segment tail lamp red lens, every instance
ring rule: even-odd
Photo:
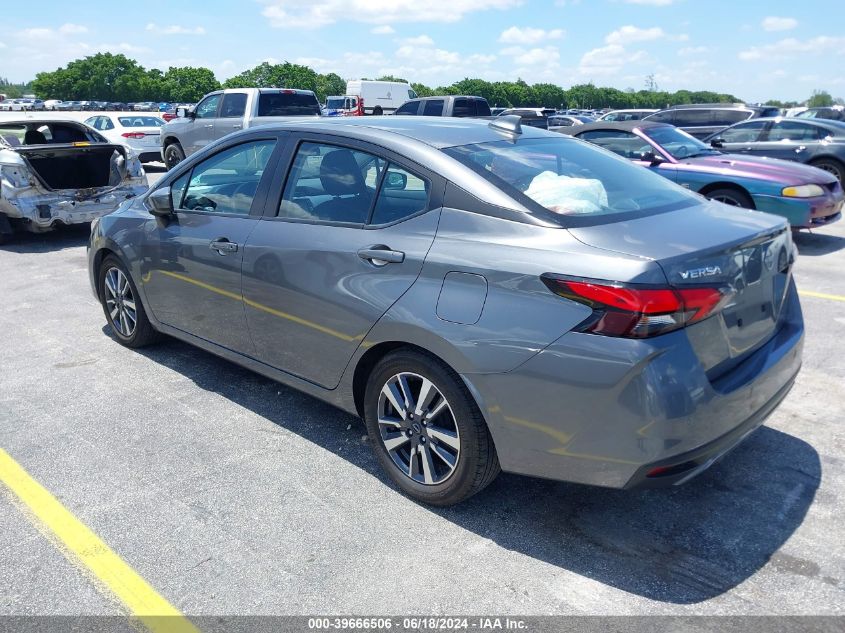
[[[132,139],[141,139],[145,138],[146,134],[145,133],[137,132],[125,132],[127,133],[122,133],[121,137]]]
[[[645,338],[675,330],[704,319],[718,311],[727,301],[729,294],[723,289],[714,287],[700,288],[642,288],[620,285],[609,282],[564,280],[544,277],[544,283],[556,294],[591,307],[595,313],[582,324],[582,330],[610,336],[634,338]]]

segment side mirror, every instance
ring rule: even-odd
[[[723,148],[725,142],[723,138],[715,138],[710,141],[710,145],[714,148]]]
[[[179,118],[194,118],[195,114],[191,109],[184,107],[178,107],[176,110],[176,116]]]
[[[152,192],[147,198],[146,202],[150,213],[156,217],[167,218],[173,215],[174,211],[173,207],[170,187],[166,186],[158,189]]]
[[[407,185],[407,175],[400,172],[387,172],[385,183],[385,188],[391,190],[404,190]]]
[[[655,166],[665,162],[665,159],[651,151],[650,151],[640,153],[640,158],[639,160],[650,163],[650,166]]]

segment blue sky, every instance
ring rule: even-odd
[[[524,79],[530,83],[543,81],[565,86],[589,81],[622,89],[644,87],[646,75],[654,74],[660,89],[707,89],[732,93],[751,102],[769,98],[804,100],[816,89],[825,89],[835,96],[845,96],[845,42],[842,0],[768,0],[764,2],[713,0],[265,0],[219,1],[43,0],[36,3],[6,2],[0,45],[0,75],[15,81],[31,80],[36,72],[55,69],[74,59],[100,51],[121,52],[147,66],[165,69],[171,65],[201,65],[211,68],[221,80],[266,60],[304,63],[321,72],[336,72],[346,79],[395,74],[436,87],[467,76],[495,80]]]

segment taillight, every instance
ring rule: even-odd
[[[122,137],[132,139],[142,139],[146,137],[146,133],[136,132],[127,132],[121,134]]]
[[[578,330],[610,336],[633,338],[647,338],[681,328],[711,316],[723,307],[732,294],[727,289],[714,287],[670,288],[639,287],[603,281],[565,280],[543,275],[542,280],[548,288],[558,295],[593,308],[593,315],[579,326]]]
[[[355,114],[355,116],[364,116],[365,112],[364,111],[364,99],[361,97],[358,98],[357,110]]]

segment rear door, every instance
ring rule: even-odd
[[[385,150],[364,143],[323,135],[296,135],[290,154],[273,181],[279,184],[275,199],[270,199],[259,229],[252,233],[246,245],[243,269],[243,289],[247,321],[260,361],[330,389],[336,386],[351,356],[374,324],[415,281],[435,235],[445,183],[436,175]]]
[[[812,153],[813,147],[826,135],[825,131],[811,124],[794,119],[783,119],[773,123],[761,140],[753,145],[752,153],[756,155],[795,161],[804,162],[807,156]]]
[[[246,241],[258,224],[271,174],[278,137],[277,133],[269,133],[263,138],[255,138],[222,148],[172,181],[171,192],[175,212],[172,220],[151,220],[139,240],[145,294],[154,315],[163,323],[240,353],[253,355],[252,341],[248,335],[241,292],[241,269]]]

